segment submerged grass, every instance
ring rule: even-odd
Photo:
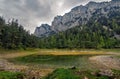
[[[66,67],[66,68],[75,66],[75,67],[83,69],[89,69],[93,68],[92,64],[88,61],[90,60],[88,58],[92,55],[28,55],[30,56],[19,57],[10,59],[8,60],[14,63],[20,64],[33,65],[39,65],[40,69],[42,67],[54,68],[57,68]]]
[[[35,49],[37,50],[29,51],[26,53],[22,52],[24,53],[14,53],[10,54],[7,56],[5,56],[8,60],[16,64],[20,64],[30,66],[34,66],[40,68],[66,68],[75,66],[76,67],[83,69],[89,69],[94,68],[93,64],[91,64],[88,58],[91,56],[98,55],[102,55],[107,54],[103,51],[93,50],[74,50],[60,49],[62,50],[58,49]]]

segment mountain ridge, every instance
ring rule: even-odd
[[[79,26],[80,24],[80,26],[86,24],[87,24],[87,23],[91,17],[95,15],[97,13],[103,15],[107,17],[108,12],[109,14],[110,9],[116,7],[120,7],[120,1],[118,0],[113,0],[109,2],[99,2],[101,3],[90,1],[92,2],[90,2],[84,6],[82,5],[72,8],[70,12],[66,13],[62,16],[56,16],[52,22],[52,25],[51,26],[47,26],[47,25],[46,23],[46,28],[50,28],[48,32],[48,30],[43,31],[45,32],[41,31],[40,31],[36,33],[36,30],[39,30],[37,29],[41,30],[41,28],[36,28],[35,33],[34,31],[34,35],[38,36],[39,37],[47,37],[55,33],[58,33],[62,31],[65,31],[73,27]],[[42,25],[39,27],[43,27],[43,23]]]

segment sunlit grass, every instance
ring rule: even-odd
[[[73,50],[67,49],[31,49],[33,48],[29,49],[31,48],[24,50],[8,50],[0,49],[0,56],[4,58],[12,58],[25,56],[34,54],[41,55],[97,55],[106,54],[110,54],[106,52],[118,52],[119,52],[119,49],[117,49],[115,50],[114,48],[113,51],[111,50],[113,49],[104,49],[99,50],[91,49],[80,49],[82,50],[74,49]]]

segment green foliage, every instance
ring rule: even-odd
[[[99,76],[93,75],[92,76],[91,71],[79,71],[75,69],[56,69],[55,72],[54,70],[52,74],[50,74],[44,78],[42,79],[84,79],[85,77],[89,79],[111,79],[107,76],[101,76],[103,75]]]
[[[25,49],[27,47],[31,47],[31,48],[35,47],[39,47],[38,38],[33,35],[29,34],[29,32],[25,30],[24,30],[23,26],[19,25],[17,20],[14,20],[14,19],[10,22],[6,23],[4,19],[1,17],[0,18],[0,47],[2,47],[8,49]]]
[[[102,76],[98,78],[96,79],[111,79],[107,76]]]
[[[5,71],[0,71],[0,79],[23,79],[24,77],[24,75],[20,73],[15,72],[17,73]]]
[[[71,70],[65,69],[57,69],[51,74],[50,74],[46,77],[43,79],[80,79],[80,77],[79,76],[74,74]]]
[[[40,41],[40,48],[71,48],[69,49],[76,48],[93,48],[97,49],[102,48],[120,48],[120,41],[119,37],[116,37],[120,35],[120,21],[119,23],[120,15],[120,11],[115,10],[117,11],[112,10],[114,11],[109,12],[108,17],[103,16],[99,15],[96,12],[95,15],[92,17],[91,17],[87,24],[75,27],[63,32],[61,32],[52,36],[46,37],[47,38],[42,38]]]
[[[112,70],[116,79],[120,79],[120,70],[113,70],[115,69]]]

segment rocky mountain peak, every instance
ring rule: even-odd
[[[115,6],[116,7],[120,7],[120,0],[113,0],[109,2],[99,2],[101,3],[94,2],[92,1],[87,4],[85,6],[81,5],[73,8],[73,10],[72,8],[70,12],[66,13],[62,16],[56,16],[52,22],[52,25],[50,26],[46,24],[41,25],[39,28],[37,28],[36,28],[35,32],[35,36],[36,34],[40,36],[39,37],[42,35],[43,36],[45,34],[47,36],[51,34],[51,31],[55,33],[62,32],[60,31],[65,31],[73,27],[80,26],[86,24],[89,20],[90,18],[96,14],[99,14],[106,17],[109,15],[107,15],[110,11],[111,10],[116,10]],[[38,30],[36,29],[40,29]]]
[[[50,35],[52,32],[51,26],[47,24],[42,24],[41,26],[36,28],[34,34],[35,35],[39,37],[43,37],[46,36],[46,37]]]

